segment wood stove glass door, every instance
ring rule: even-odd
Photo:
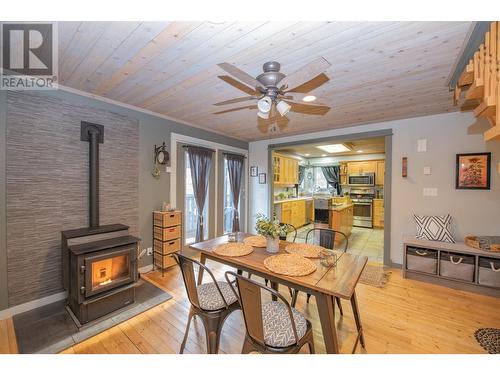
[[[85,288],[87,297],[112,289],[116,287],[133,281],[131,258],[131,249],[129,248],[119,251],[106,251],[100,255],[85,258],[85,268],[86,272],[85,283]]]

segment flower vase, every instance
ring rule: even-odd
[[[278,253],[279,251],[279,238],[275,238],[268,236],[267,239],[267,244],[266,251],[269,253]]]

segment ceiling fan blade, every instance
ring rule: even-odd
[[[308,81],[298,86],[293,88],[286,91],[286,93],[301,93],[305,94],[310,92],[319,87],[330,80],[330,79],[326,74],[322,73]]]
[[[289,101],[285,101],[291,105],[290,111],[309,115],[320,115],[322,116],[326,114],[331,108],[327,106],[317,105],[313,105],[302,103],[297,103]]]
[[[219,106],[242,102],[255,99],[258,99],[258,97],[253,96],[250,96],[246,97],[241,97],[219,102],[212,105]]]
[[[253,88],[246,85],[229,76],[224,75],[222,76],[218,76],[218,78],[224,81],[234,87],[252,96],[261,94],[259,92]]]
[[[249,105],[251,106],[246,106],[234,108],[229,109],[213,113],[216,114],[222,114],[236,111],[246,109],[250,110],[253,109],[257,109],[257,106],[255,105]]]
[[[235,66],[228,63],[221,63],[216,65],[220,66],[219,67],[238,79],[244,83],[254,88],[259,88],[259,87],[263,89],[262,85],[253,77],[245,72],[236,67]]]
[[[294,88],[305,83],[322,73],[332,65],[326,60],[322,57],[320,57],[302,67],[298,70],[291,74],[286,76],[279,84],[288,88]]]

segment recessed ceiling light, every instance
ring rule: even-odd
[[[327,154],[323,154],[320,156],[325,157],[327,156]]]
[[[332,145],[327,145],[317,146],[317,148],[318,148],[329,153],[338,153],[343,152],[350,151],[350,148],[347,147],[343,144],[330,144]]]
[[[357,150],[357,153],[363,153],[363,150]]]
[[[316,100],[316,97],[312,95],[308,95],[302,98],[304,99],[301,99],[305,102],[311,102]]]
[[[309,153],[305,153],[307,154],[305,154],[303,155],[307,157],[311,155]]]

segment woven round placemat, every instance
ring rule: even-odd
[[[266,268],[272,272],[279,274],[290,276],[304,276],[310,274],[316,270],[316,265],[309,260],[299,255],[295,254],[280,254],[278,255],[270,256],[264,260],[264,264]]]
[[[244,243],[254,247],[264,248],[267,247],[267,241],[265,237],[264,236],[254,235],[256,236],[251,236],[244,239],[243,241]]]
[[[496,328],[483,328],[476,330],[475,335],[476,339],[481,346],[490,354],[500,354],[500,329]]]
[[[228,243],[217,246],[213,251],[213,252],[219,255],[231,257],[235,257],[244,256],[249,254],[253,252],[253,247],[249,245],[242,243]]]
[[[321,252],[326,249],[318,245],[309,244],[303,243],[292,243],[285,246],[285,250],[287,253],[300,255],[307,258],[319,258]]]

